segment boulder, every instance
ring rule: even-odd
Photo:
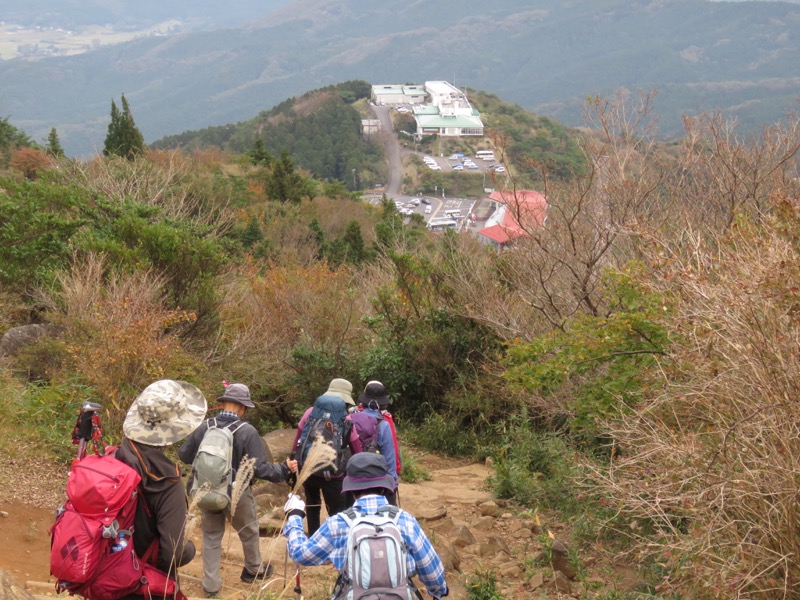
[[[6,355],[13,356],[17,355],[22,348],[33,343],[42,336],[55,336],[58,332],[58,327],[51,324],[31,324],[12,327],[7,330],[0,339],[0,356]]]
[[[287,459],[291,451],[293,441],[296,433],[296,429],[280,429],[270,432],[262,437],[267,447],[268,454],[270,462],[281,462]]]
[[[483,516],[487,516],[494,517],[498,515],[500,511],[500,509],[496,502],[490,500],[482,502],[477,506]]]

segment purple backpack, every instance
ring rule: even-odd
[[[378,438],[379,425],[382,419],[366,413],[365,411],[358,411],[351,414],[350,418],[361,442],[362,446],[362,451],[367,452],[379,453]]]

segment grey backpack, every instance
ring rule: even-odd
[[[353,507],[341,513],[348,523],[347,550],[342,576],[342,588],[335,598],[345,600],[413,600],[414,586],[409,584],[407,562],[408,548],[402,537],[398,523],[400,510],[393,506],[383,506],[374,514],[361,515]]]
[[[189,493],[193,503],[200,508],[209,511],[221,511],[229,506],[231,500],[230,496],[232,477],[233,436],[246,422],[238,421],[223,427],[219,427],[215,418],[212,425],[210,420],[207,424],[208,428],[199,446],[194,460],[192,464],[193,474],[193,480]]]

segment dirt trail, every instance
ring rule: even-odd
[[[436,513],[435,519],[439,519],[444,508],[448,517],[469,520],[474,515],[477,503],[491,498],[491,494],[484,488],[484,482],[490,471],[485,465],[422,454],[419,460],[431,474],[432,480],[414,484],[401,484],[400,501],[403,507],[415,514]],[[31,581],[40,582],[51,582],[49,574],[49,532],[56,506],[44,508],[23,501],[7,502],[0,501],[0,568],[6,570],[21,584]],[[274,565],[274,575],[267,588],[277,592],[287,585],[291,586],[284,597],[295,598],[293,592],[295,570],[290,562],[286,567],[287,582],[283,580],[285,559],[285,541],[278,533],[261,539],[263,557]],[[240,545],[237,538],[226,534],[223,547],[227,550],[223,563],[223,576],[226,583],[222,593],[225,598],[244,598],[247,592],[257,591],[257,587],[244,584],[238,581],[242,566]],[[326,598],[336,575],[331,566],[314,568],[304,568],[301,573],[304,596],[307,600]],[[182,585],[188,595],[200,598],[204,596],[199,582],[203,572],[200,556],[182,570]],[[285,486],[276,486],[272,512],[276,524],[283,517],[279,505],[285,493]],[[460,574],[454,573],[448,577],[454,590],[453,599],[464,598],[463,586],[454,585]],[[200,549],[201,534],[199,522],[189,525],[191,536]],[[63,478],[52,478],[48,484],[63,489]],[[31,497],[37,494],[36,490],[31,490]]]

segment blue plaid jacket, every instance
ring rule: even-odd
[[[318,566],[330,561],[339,572],[343,572],[346,555],[347,522],[341,513],[328,518],[311,538],[307,537],[304,531],[302,518],[296,515],[289,517],[282,533],[287,539],[287,547],[290,558],[296,563],[303,566]],[[441,598],[447,594],[444,568],[438,555],[413,515],[401,509],[398,521],[402,536],[409,549],[407,560],[408,572],[410,576],[416,575],[432,597]],[[388,503],[383,496],[369,495],[356,500],[354,508],[362,514],[373,514]]]

